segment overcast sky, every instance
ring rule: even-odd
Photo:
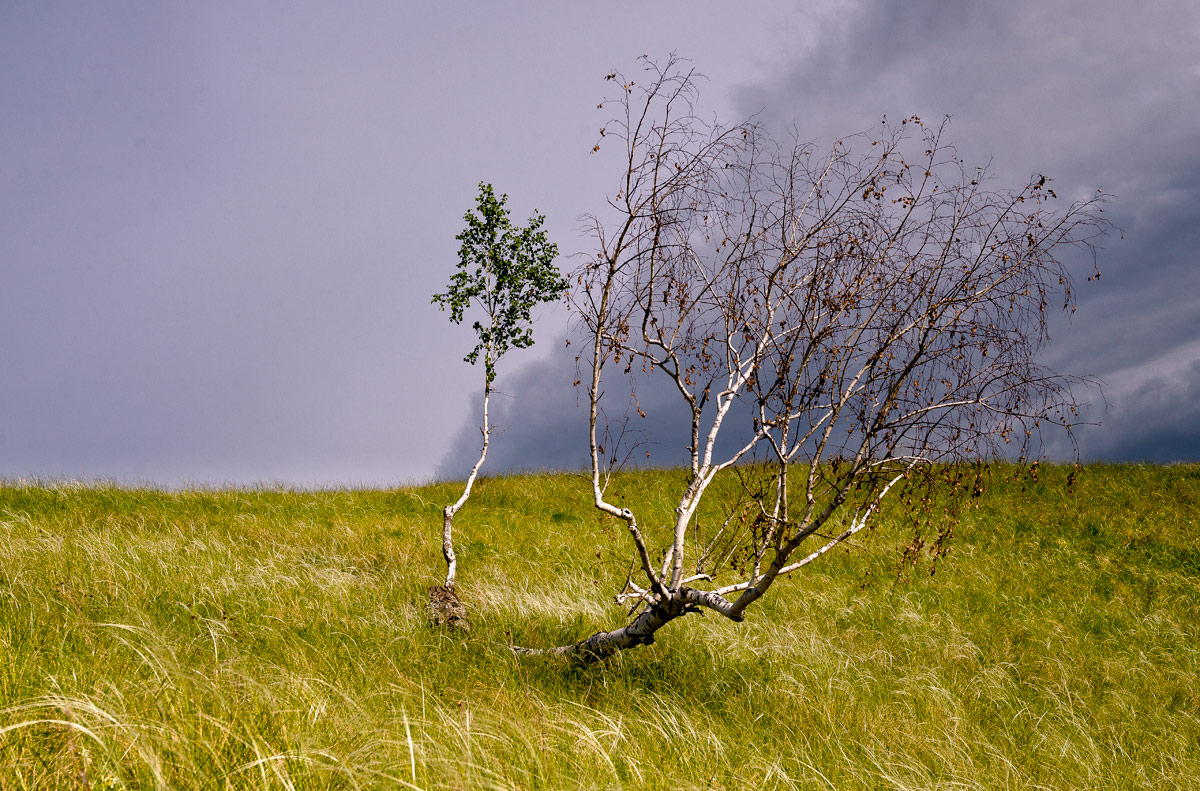
[[[751,114],[820,141],[865,128],[883,115],[953,116],[951,136],[968,161],[987,161],[1014,186],[1032,172],[1050,173],[1067,196],[1102,189],[1118,196],[1108,215],[1127,232],[1101,254],[1102,280],[1083,287],[1074,321],[1056,327],[1048,361],[1062,370],[1103,377],[1109,404],[1078,437],[1084,458],[1200,460],[1200,14],[1194,2],[980,3],[760,3],[737,15],[726,2],[658,3],[4,3],[0,13],[0,475],[185,483],[395,484],[455,473],[476,449],[475,417],[481,372],[460,361],[472,339],[428,302],[452,271],[462,219],[481,179],[508,193],[517,220],[539,208],[564,254],[588,250],[575,218],[600,206],[617,176],[603,157],[588,156],[603,120],[604,73],[635,69],[637,55],[679,52],[709,77],[702,104],[730,120]],[[576,406],[571,356],[561,350],[566,313],[550,308],[539,317],[537,346],[503,360],[498,434],[488,469],[573,466],[583,459],[584,415]],[[663,460],[675,452],[667,425],[660,433]]]

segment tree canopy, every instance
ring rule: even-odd
[[[549,241],[543,227],[545,216],[535,211],[524,228],[512,225],[506,205],[508,195],[496,196],[492,185],[480,182],[476,210],[464,214],[467,227],[455,238],[460,242],[459,261],[445,293],[435,294],[432,301],[444,310],[449,309],[451,321],[461,323],[468,308],[475,303],[486,318],[472,323],[479,341],[463,360],[475,364],[482,354],[488,382],[494,381],[496,362],[511,348],[527,348],[533,344],[531,311],[536,305],[558,299],[567,287],[567,282],[553,263],[558,253],[557,245]]]

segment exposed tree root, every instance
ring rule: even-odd
[[[466,609],[454,588],[443,585],[436,585],[429,588],[429,597],[428,610],[433,623],[438,626],[448,626],[465,631],[471,629],[467,618]]]

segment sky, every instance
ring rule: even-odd
[[[509,194],[514,220],[542,211],[567,269],[591,248],[577,218],[602,206],[620,176],[611,159],[590,154],[605,116],[605,73],[637,70],[637,56],[679,53],[706,75],[701,105],[724,119],[749,116],[820,142],[868,128],[881,116],[951,117],[951,137],[967,160],[985,162],[1014,187],[1035,171],[1051,174],[1061,194],[1113,193],[1107,216],[1123,230],[1100,255],[1101,280],[1082,284],[1075,316],[1056,323],[1046,361],[1061,371],[1099,376],[1105,384],[1077,437],[1084,460],[1200,461],[1200,61],[1200,11],[1193,2],[1127,3],[763,2],[735,15],[726,2],[529,3],[6,3],[0,6],[0,431],[0,476],[186,485],[387,486],[460,475],[477,451],[482,371],[461,361],[473,338],[429,303],[455,267],[458,231],[482,180]],[[537,313],[536,345],[502,360],[489,471],[578,467],[586,458],[586,413],[580,408],[565,310],[550,306]],[[649,444],[662,464],[680,458],[675,421],[666,418]]]

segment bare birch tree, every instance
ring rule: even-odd
[[[453,518],[466,502],[487,455],[492,427],[489,420],[489,404],[499,359],[510,349],[533,346],[531,311],[536,305],[560,299],[568,284],[554,264],[558,249],[541,228],[546,218],[535,211],[524,228],[512,226],[506,206],[507,194],[496,197],[492,185],[480,183],[476,209],[465,214],[466,228],[455,238],[460,242],[459,261],[445,293],[433,295],[432,302],[444,310],[449,309],[451,321],[461,323],[467,310],[473,307],[484,319],[472,322],[479,341],[463,360],[469,363],[483,362],[484,378],[481,419],[482,448],[478,459],[471,469],[460,497],[443,509],[442,549],[447,571],[444,584],[430,589],[430,604],[436,621],[465,627],[465,611],[456,592],[457,560],[453,542]]]
[[[795,137],[778,142],[751,122],[728,126],[704,121],[696,112],[697,76],[674,57],[663,65],[645,61],[644,86],[615,73],[617,116],[602,129],[600,145],[622,145],[623,171],[605,217],[591,217],[597,253],[575,272],[571,300],[589,345],[591,488],[595,507],[625,523],[636,569],[615,601],[633,607],[625,624],[568,646],[517,652],[566,654],[589,662],[653,640],[658,629],[687,613],[710,610],[736,622],[771,586],[871,525],[885,497],[912,488],[948,463],[991,458],[1009,448],[1036,457],[1043,429],[1070,427],[1076,416],[1071,379],[1039,365],[1038,354],[1047,341],[1047,311],[1073,308],[1069,262],[1081,254],[1093,268],[1097,243],[1107,230],[1099,192],[1054,210],[1050,180],[1038,174],[1019,190],[997,189],[985,168],[968,167],[944,139],[945,123],[931,126],[914,117],[836,142],[824,153]],[[671,514],[636,514],[605,499],[610,476],[622,455],[604,444],[602,399],[616,377],[665,377],[690,421],[688,476]],[[748,497],[705,530],[694,517],[713,480],[726,469],[742,478]],[[643,530],[666,520],[669,529]]]

